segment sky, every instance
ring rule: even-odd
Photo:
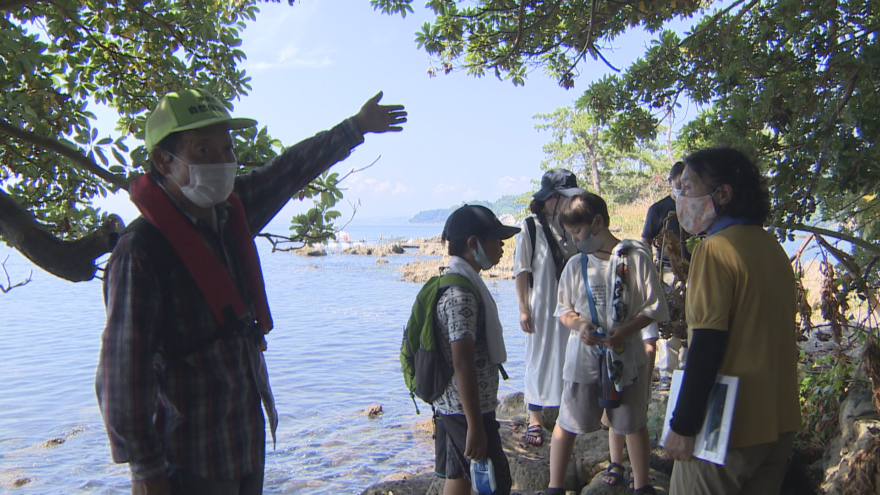
[[[370,134],[348,159],[335,165],[334,170],[343,173],[380,159],[373,167],[350,176],[341,184],[347,201],[360,201],[357,221],[376,221],[407,218],[422,210],[448,207],[469,200],[495,200],[506,194],[520,194],[535,189],[532,181],[541,178],[542,146],[551,140],[550,132],[536,130],[533,115],[571,105],[591,82],[612,72],[602,61],[587,60],[573,89],[565,90],[540,70],[531,74],[522,88],[492,76],[476,78],[457,72],[432,78],[426,73],[433,60],[415,44],[415,31],[433,16],[421,1],[414,2],[415,13],[403,18],[374,12],[368,0],[297,0],[293,6],[282,3],[261,3],[257,19],[244,30],[242,48],[248,58],[241,65],[251,78],[252,91],[234,103],[233,116],[254,118],[287,147],[354,115],[365,101],[379,91],[384,91],[383,104],[404,104],[410,119],[401,133]],[[625,68],[644,52],[653,37],[642,31],[628,33],[614,42],[614,50],[604,54],[615,67]],[[95,203],[104,210],[120,214],[127,223],[138,215],[124,193]],[[275,221],[306,210],[311,204],[292,200]],[[114,128],[112,112],[97,110],[100,130]],[[669,27],[683,33],[695,20],[674,21]],[[346,219],[351,209],[344,201],[340,208]],[[697,112],[687,108],[681,118],[685,119]]]

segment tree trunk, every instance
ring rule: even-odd
[[[112,214],[105,223],[97,230],[76,241],[62,241],[37,222],[34,216],[15,201],[12,197],[0,190],[0,235],[18,251],[39,267],[61,278],[75,282],[92,280],[97,269],[95,260],[112,249],[118,236],[124,229],[122,219]]]
[[[594,158],[591,162],[591,174],[593,185],[597,195],[602,196],[602,190],[600,182],[598,163]]]

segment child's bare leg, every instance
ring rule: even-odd
[[[624,441],[628,438],[623,435],[618,434],[614,432],[613,428],[609,428],[609,447],[610,459],[612,463],[622,464],[623,460]],[[604,476],[603,481],[608,484],[611,484],[615,482],[614,478],[609,476]],[[620,468],[613,470],[613,472],[618,472]]]
[[[530,418],[529,425],[543,425],[543,410],[531,410],[530,408],[529,413]]]
[[[471,495],[471,482],[466,478],[458,478],[456,479],[446,479],[444,486],[443,495]]]
[[[552,436],[550,460],[550,478],[549,487],[558,488],[564,487],[565,481],[565,476],[572,453],[576,436],[575,434],[567,431],[557,425],[554,429]]]
[[[634,484],[634,489],[638,489],[648,485],[649,481],[650,445],[647,425],[635,432],[626,436],[626,443],[632,468]]]

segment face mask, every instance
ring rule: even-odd
[[[585,254],[591,254],[601,249],[602,241],[598,234],[591,233],[595,223],[595,219],[591,224],[584,238],[580,239],[576,244],[578,251]]]
[[[488,258],[479,241],[477,241],[478,246],[478,250],[471,250],[472,255],[477,263],[483,270],[487,270],[491,268],[493,264]]]
[[[718,217],[712,199],[717,190],[710,195],[695,198],[680,196],[676,197],[676,213],[680,224],[683,229],[690,234],[695,235],[708,231]]]
[[[200,164],[196,165],[187,163],[175,156],[175,157],[189,167],[189,183],[184,186],[178,185],[185,197],[201,208],[209,208],[226,200],[232,192],[238,164],[233,162],[228,163]]]
[[[674,198],[678,198],[681,194],[682,190],[681,188],[673,188],[673,196]]]

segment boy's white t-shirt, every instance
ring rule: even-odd
[[[649,254],[642,249],[629,249],[629,275],[627,286],[629,293],[629,305],[626,321],[630,321],[640,314],[659,322],[669,321],[669,317],[662,286]],[[590,321],[589,300],[585,289],[582,272],[582,254],[571,258],[564,268],[559,283],[556,318],[575,311]],[[580,340],[578,332],[571,331],[566,352],[563,379],[579,383],[590,383],[595,381],[595,370],[599,355],[598,346],[588,346]],[[601,330],[606,332],[613,326],[607,320],[606,306],[611,296],[609,289],[611,278],[609,264],[618,258],[613,255],[611,260],[603,260],[593,255],[588,255],[587,272],[597,311]],[[636,332],[628,339],[627,346],[632,346],[637,365],[641,366],[647,363],[641,332]]]

